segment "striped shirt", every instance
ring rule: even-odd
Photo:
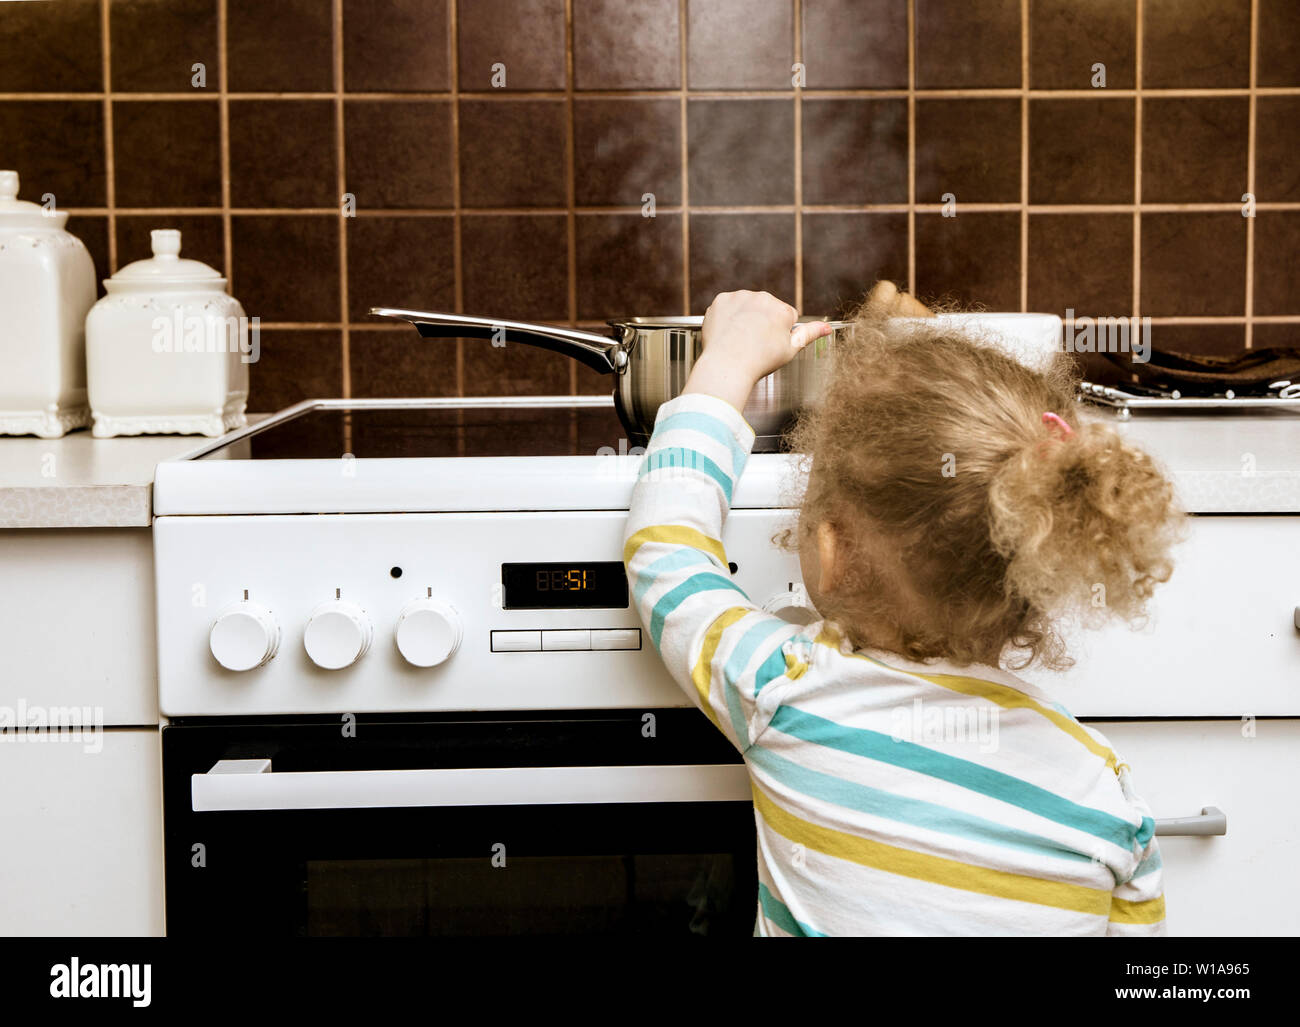
[[[1161,862],[1149,809],[1133,790],[1129,770],[1100,733],[1080,723],[1039,689],[998,668],[913,663],[888,653],[852,649],[832,622],[795,625],[761,610],[732,580],[721,538],[731,496],[753,443],[754,432],[734,408],[712,395],[686,394],[662,406],[632,497],[623,555],[639,615],[673,678],[742,754],[750,775],[757,831],[758,895],[757,935],[1164,935]]]

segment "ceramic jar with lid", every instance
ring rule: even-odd
[[[95,301],[95,272],[92,259],[82,242],[64,229],[69,214],[17,199],[20,178],[14,170],[0,171],[0,435],[32,434],[52,439],[91,422],[86,393],[84,326],[86,314]]]
[[[108,294],[96,303],[85,320],[89,396],[95,437],[150,434],[196,434],[215,436],[245,424],[249,364],[259,355],[257,318],[250,324],[239,302],[226,292],[226,279],[201,261],[180,258],[181,234],[178,230],[151,231],[153,257],[128,264],[104,283]]]

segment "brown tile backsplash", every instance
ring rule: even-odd
[[[109,8],[112,88],[116,91],[159,92],[217,92],[219,87],[218,20],[218,0],[113,0]]]
[[[385,0],[380,17],[376,17],[374,0],[342,0],[343,88],[349,91],[365,92],[446,90],[450,84],[450,55],[449,14],[451,0]]]
[[[1250,18],[1251,0],[1143,0],[1143,86],[1150,88],[1243,88],[1249,85]]]
[[[220,207],[221,199],[220,111],[217,101],[205,99],[198,101],[155,100],[112,103],[116,204],[127,207]]]
[[[1206,353],[1300,343],[1300,208],[1300,5],[1291,0],[621,0],[62,0],[0,5],[0,167],[19,170],[25,200],[52,195],[92,254],[99,278],[148,255],[150,229],[180,228],[185,254],[229,273],[233,293],[263,322],[263,357],[252,369],[252,408],[266,411],[312,395],[608,393],[610,381],[556,353],[474,340],[423,342],[410,329],[369,318],[371,305],[426,307],[598,328],[607,317],[702,312],[720,289],[767,288],[815,315],[843,315],[883,276],[927,299],[1087,316],[1151,315],[1156,345]],[[521,415],[502,430],[535,433],[537,420]],[[1092,359],[1086,369],[1108,381],[1115,368]],[[940,214],[950,192],[957,216]]]

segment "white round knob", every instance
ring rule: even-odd
[[[435,598],[421,598],[408,603],[400,613],[395,630],[395,639],[398,650],[407,661],[416,667],[433,667],[450,658],[457,650],[462,638],[462,626],[457,612],[448,604]]]
[[[802,585],[796,585],[792,590],[778,593],[763,603],[762,608],[765,612],[772,613],[793,624],[810,624],[818,618],[816,612],[811,606],[807,594]]]
[[[350,666],[368,651],[373,635],[371,624],[364,611],[353,603],[335,599],[321,604],[313,610],[304,633],[304,645],[310,659],[321,668],[334,670]]]
[[[254,602],[244,601],[229,606],[220,612],[210,628],[209,645],[213,656],[221,666],[233,671],[247,671],[264,665],[277,653],[281,632],[270,610]]]

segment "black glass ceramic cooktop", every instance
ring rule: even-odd
[[[612,406],[604,407],[494,407],[322,408],[314,408],[212,450],[199,459],[337,459],[348,453],[357,459],[478,456],[597,455],[602,449],[626,452],[631,446]]]

